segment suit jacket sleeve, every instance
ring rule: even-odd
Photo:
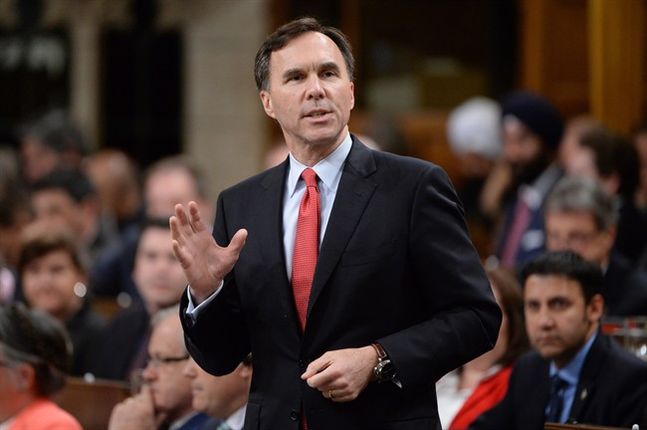
[[[195,321],[186,314],[188,299],[186,293],[182,295],[180,310],[182,324],[184,329],[186,347],[193,358],[203,369],[215,375],[223,375],[232,372],[251,350],[248,333],[234,277],[232,272],[225,278],[223,287],[218,295],[202,309]],[[228,244],[225,214],[222,196],[218,198],[216,221],[213,234],[218,244],[223,246]]]
[[[444,374],[492,348],[496,341],[501,319],[501,313],[494,299],[479,258],[469,238],[462,206],[444,171],[431,163],[420,175],[410,216],[408,253],[410,272],[406,287],[419,289],[418,296],[422,297],[428,312],[428,319],[378,340],[383,346],[391,358],[404,387],[428,387]]]

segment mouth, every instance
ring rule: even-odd
[[[316,119],[321,118],[331,113],[330,111],[321,109],[317,109],[309,111],[303,116],[306,118],[311,118]]]

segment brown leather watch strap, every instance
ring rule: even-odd
[[[387,357],[387,355],[385,351],[382,346],[378,343],[372,343],[371,345],[375,350],[377,354],[378,358],[379,362]]]

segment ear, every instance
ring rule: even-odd
[[[242,363],[239,368],[239,373],[241,378],[246,379],[251,379],[253,371],[253,370],[252,366]]]
[[[30,364],[22,363],[17,366],[17,374],[16,387],[19,391],[24,392],[35,392],[35,372],[34,368]]]
[[[274,119],[276,119],[275,113],[274,113],[272,105],[271,96],[268,90],[261,90],[259,93],[260,98],[262,102],[262,104],[266,114],[270,117]]]
[[[601,294],[595,294],[591,299],[587,307],[588,313],[588,317],[590,322],[596,322],[600,321],[604,312],[604,300]]]
[[[354,107],[354,101],[355,103],[354,94],[354,82],[352,81],[350,82],[351,100],[351,104],[350,109],[352,110]]]

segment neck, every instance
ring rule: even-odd
[[[56,313],[52,314],[55,318],[64,323],[74,316],[82,306],[82,299],[76,296],[75,295],[72,301],[69,306],[63,309]]]
[[[36,397],[26,392],[20,393],[15,393],[10,400],[5,403],[7,404],[0,405],[0,424],[11,419],[18,415],[21,411],[35,401]]]
[[[314,142],[296,141],[285,136],[288,148],[293,157],[301,163],[309,167],[312,167],[336,150],[346,137],[349,134],[347,125],[335,140],[330,142]]]
[[[577,348],[572,350],[560,357],[556,357],[553,361],[557,369],[561,369],[567,366],[579,352],[597,331],[599,326],[599,322],[596,322],[591,324],[584,340]]]

